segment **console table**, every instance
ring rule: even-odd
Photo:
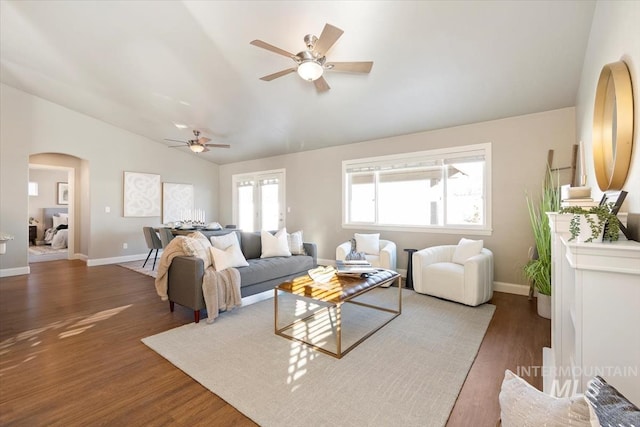
[[[640,242],[621,240],[615,242],[581,243],[570,241],[569,224],[572,214],[548,213],[552,235],[552,293],[551,348],[543,350],[544,370],[544,391],[558,397],[585,391],[587,383],[593,376],[600,375],[634,403],[640,402],[640,276]]]

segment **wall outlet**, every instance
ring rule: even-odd
[[[128,244],[127,243],[123,243],[123,249],[127,249],[128,248]]]
[[[108,206],[106,206],[105,209],[105,213],[110,213],[111,211],[110,207]]]

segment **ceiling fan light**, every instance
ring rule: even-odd
[[[200,153],[203,152],[205,147],[203,145],[197,144],[193,144],[189,146],[192,151],[196,153]]]
[[[323,73],[323,67],[317,62],[313,60],[308,60],[303,62],[297,67],[297,72],[302,79],[309,81],[314,81],[321,77]]]

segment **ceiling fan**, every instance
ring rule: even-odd
[[[187,141],[182,141],[173,139],[169,139],[165,138],[165,141],[178,142],[184,144],[190,148],[192,152],[198,153],[210,151],[208,147],[223,148],[230,148],[230,144],[211,144],[207,142],[212,139],[205,137],[200,137],[200,130],[192,130],[195,138]],[[183,147],[183,145],[175,145],[173,146],[169,146],[169,148]]]
[[[270,81],[275,79],[297,71],[297,72],[304,80],[313,81],[318,92],[324,92],[331,89],[323,76],[324,71],[330,71],[360,73],[370,73],[373,63],[372,61],[360,62],[327,62],[325,55],[336,42],[343,33],[343,30],[329,24],[325,24],[324,28],[319,38],[310,34],[305,36],[304,39],[307,49],[295,54],[286,51],[260,40],[252,40],[250,44],[290,58],[296,63],[296,67],[283,70],[260,78],[261,80]]]

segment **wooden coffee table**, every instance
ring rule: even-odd
[[[402,298],[402,289],[400,281],[400,276],[397,272],[389,270],[381,270],[367,278],[340,276],[333,274],[329,274],[325,277],[318,277],[316,281],[308,275],[299,277],[291,281],[285,282],[275,287],[274,310],[274,330],[277,335],[306,344],[323,353],[330,355],[339,359],[393,319],[401,314]],[[378,326],[371,330],[346,349],[342,349],[342,306],[345,302],[368,308],[393,314],[394,315]],[[295,327],[308,322],[325,309],[330,319],[333,310],[334,317],[331,322],[335,331],[336,341],[336,351],[334,352],[316,345],[308,340],[284,332],[288,330],[294,331]],[[279,310],[278,297],[281,292],[311,300],[321,306],[318,310],[302,318],[297,318],[283,327],[279,327]],[[396,280],[398,285],[398,297],[397,310],[353,300],[373,289],[386,285],[392,284]]]

